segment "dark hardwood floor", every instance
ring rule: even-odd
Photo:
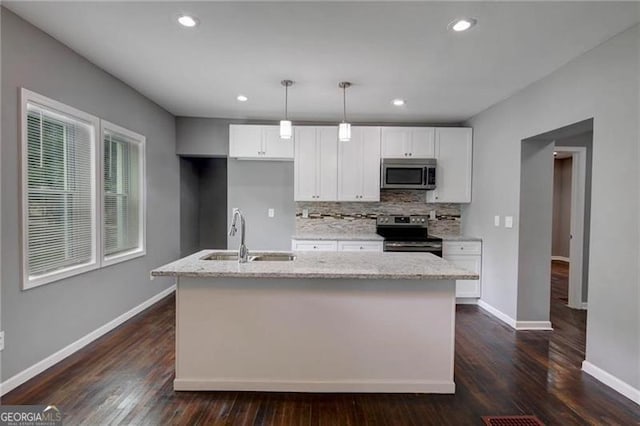
[[[72,356],[6,395],[2,404],[56,404],[63,410],[66,424],[101,424],[301,425],[482,425],[481,416],[533,414],[549,425],[640,425],[640,407],[580,371],[585,345],[585,312],[571,310],[565,306],[567,270],[562,263],[553,264],[551,309],[554,332],[516,332],[476,306],[462,305],[457,308],[455,376],[457,390],[455,395],[379,394],[317,394],[230,392],[174,392],[172,386],[174,363],[174,296],[169,297]]]

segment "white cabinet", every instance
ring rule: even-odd
[[[302,240],[292,239],[292,251],[344,251],[373,252],[383,252],[383,241],[355,240]]]
[[[482,255],[482,244],[478,241],[455,241],[457,242],[443,241],[443,258],[448,261],[464,269],[477,273],[481,276]],[[456,280],[456,297],[461,298],[479,298],[481,295],[481,278],[478,280]]]
[[[427,202],[436,203],[471,203],[472,157],[472,128],[435,128],[435,157],[437,161],[437,169],[436,174],[437,178],[436,189],[432,191],[427,191]]]
[[[380,127],[352,127],[351,140],[347,142],[338,142],[338,201],[379,201],[380,197]]]
[[[338,148],[338,131],[336,127],[295,127],[294,183],[294,201],[335,201],[337,197],[337,172],[338,162],[337,158]]]
[[[381,127],[381,157],[390,159],[405,158],[434,158],[435,153],[434,148],[434,141],[435,129],[432,127]]]
[[[338,241],[338,251],[344,251],[373,252],[383,252],[383,245],[382,241],[346,241]]]
[[[292,242],[292,251],[337,251],[337,241],[333,240],[297,240],[293,239]]]
[[[294,143],[293,139],[281,139],[279,135],[279,126],[253,125],[229,125],[229,156],[233,158],[248,159],[289,160],[293,160],[294,148]]]

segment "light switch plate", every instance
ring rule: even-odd
[[[4,350],[4,345],[5,345],[4,341],[4,337],[5,335],[4,331],[0,331],[0,351]]]
[[[501,216],[498,215],[494,216],[494,223],[495,227],[499,227],[500,225],[500,217]]]
[[[513,228],[513,217],[511,216],[505,216],[505,228]]]
[[[303,209],[302,212],[302,218],[308,218],[309,216],[309,210],[307,209]]]
[[[273,218],[275,215],[275,210],[273,208],[269,208],[268,211],[268,217]]]

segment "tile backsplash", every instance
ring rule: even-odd
[[[426,196],[425,191],[415,190],[381,190],[380,202],[296,202],[296,234],[310,233],[314,234],[347,232],[352,233],[375,233],[376,223],[376,218],[381,215],[428,215],[433,209],[436,213],[436,219],[429,219],[429,233],[435,235],[460,235],[460,204],[429,204],[425,202]],[[308,210],[308,218],[302,218],[303,210]]]

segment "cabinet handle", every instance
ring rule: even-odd
[[[314,250],[315,249],[319,248],[317,246],[313,246]]]
[[[412,156],[412,153],[409,153],[409,156]]]

